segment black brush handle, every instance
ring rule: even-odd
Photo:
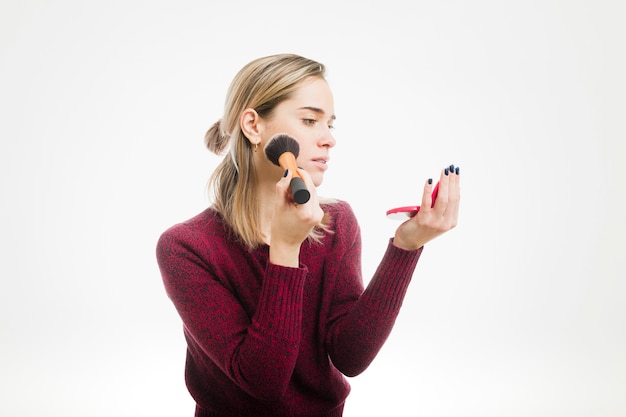
[[[298,204],[304,204],[309,201],[310,197],[310,193],[307,189],[305,184],[302,178],[296,177],[291,178],[290,186],[294,201]]]

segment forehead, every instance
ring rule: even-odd
[[[291,97],[290,101],[298,107],[313,107],[321,109],[326,113],[330,115],[334,115],[334,109],[333,96],[328,84],[325,79],[314,77],[316,78],[307,79],[302,81]]]

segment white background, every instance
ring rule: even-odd
[[[0,416],[192,416],[194,407],[183,382],[184,346],[180,321],[164,291],[154,254],[157,237],[168,227],[207,207],[206,183],[219,158],[202,148],[205,130],[220,117],[227,87],[238,69],[252,59],[272,53],[293,52],[324,62],[335,97],[337,143],[321,193],[351,202],[363,229],[365,278],[369,279],[397,223],[383,216],[390,207],[418,203],[424,181],[450,162],[461,167],[463,200],[459,227],[426,247],[394,331],[375,362],[364,374],[350,380],[354,388],[346,406],[345,416],[625,416],[626,407],[626,291],[625,276],[626,2],[612,1],[339,1],[154,1],[4,0],[0,6]]]

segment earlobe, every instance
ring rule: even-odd
[[[250,143],[254,145],[258,145],[261,140],[260,137],[260,123],[261,119],[257,112],[253,108],[249,108],[244,110],[240,118],[240,126],[243,133],[250,142]]]

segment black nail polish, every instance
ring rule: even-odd
[[[460,168],[458,167],[456,167],[455,172],[456,175],[459,175],[460,171]]]
[[[428,184],[431,185],[433,181],[432,178],[429,178],[428,180]]]
[[[455,172],[455,168],[453,164],[451,164],[449,168],[449,171],[453,173]]]
[[[449,168],[445,168],[445,171],[444,172],[447,177],[449,174]]]
[[[284,172],[283,177],[286,177],[288,175],[289,171],[287,168]]]

